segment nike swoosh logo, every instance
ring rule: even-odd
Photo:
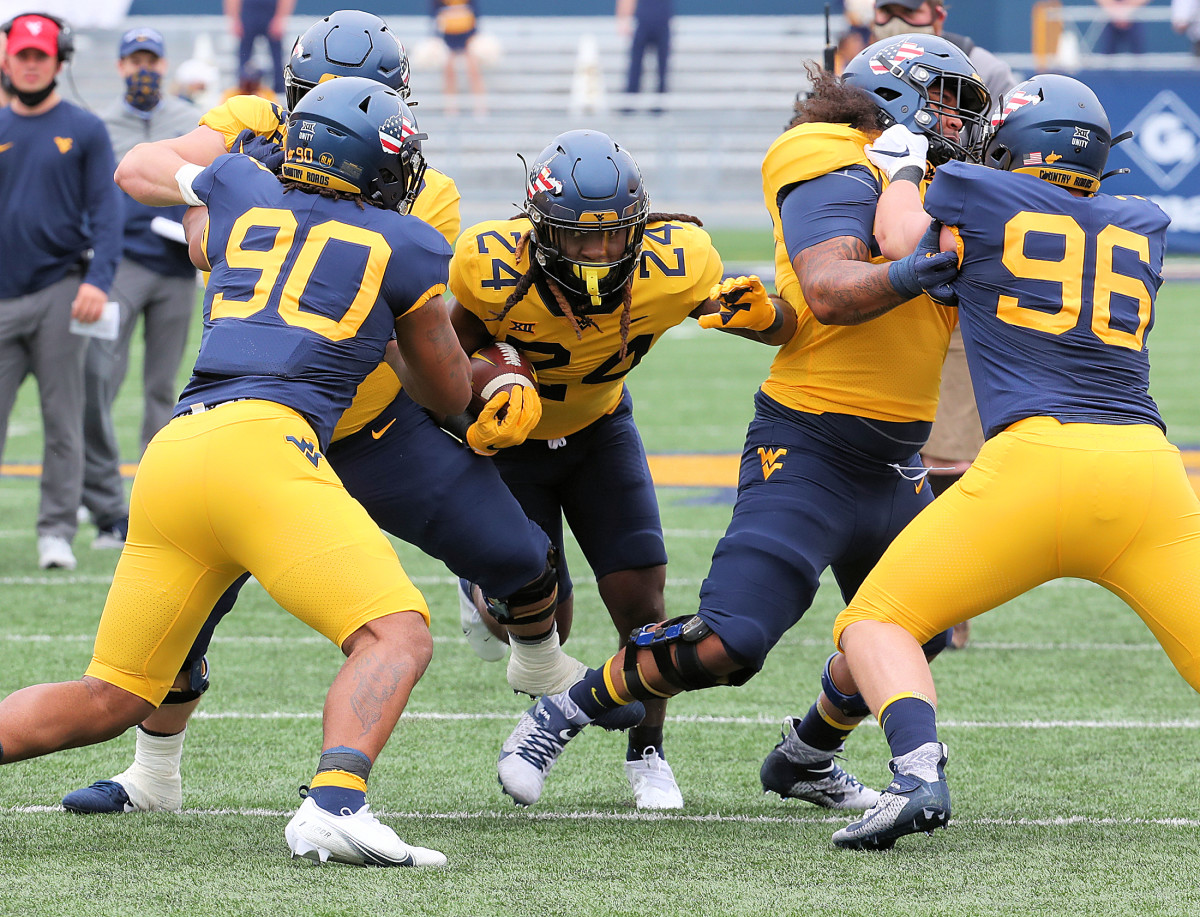
[[[899,158],[908,155],[908,152],[895,152],[877,149],[873,147],[871,151],[878,155],[887,156],[893,158]]]
[[[370,430],[372,438],[377,440],[382,437],[395,422],[395,417],[391,421],[378,431],[374,430]]]
[[[0,153],[5,152],[13,146],[13,142],[7,142],[9,143],[0,144]]]

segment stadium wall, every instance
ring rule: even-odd
[[[1030,49],[1032,0],[998,3],[954,2],[947,2],[951,30],[972,37],[990,50],[1002,53],[1026,53]],[[824,8],[823,0],[706,0],[677,0],[676,9],[680,15],[820,15]],[[560,0],[521,0],[515,3],[498,0],[480,0],[480,18],[496,16],[593,16],[613,13],[616,0],[580,0],[566,4]],[[1176,52],[1188,50],[1188,44],[1182,36],[1174,34],[1166,22],[1145,23],[1148,52]],[[381,15],[421,15],[428,11],[428,0],[388,0],[384,2],[367,4],[362,7]],[[129,15],[168,15],[183,13],[179,0],[132,0]],[[297,0],[295,15],[325,15],[337,5],[321,0]],[[192,0],[185,5],[187,15],[220,15],[222,0]],[[1064,0],[1064,5],[1090,7],[1100,14],[1094,0]],[[1169,8],[1171,0],[1151,0],[1148,6]],[[841,12],[842,0],[832,0],[831,8],[834,13]]]

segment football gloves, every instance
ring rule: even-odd
[[[285,158],[285,149],[280,145],[248,128],[242,130],[235,138],[230,151],[244,154],[259,161],[269,170],[276,173],[280,170]]]
[[[776,310],[759,278],[754,275],[726,279],[721,283],[713,286],[708,297],[719,305],[719,311],[699,318],[700,327],[708,329],[734,328],[756,331],[766,331],[776,322]]]
[[[924,133],[915,133],[902,124],[896,124],[886,129],[873,143],[866,144],[864,150],[868,160],[882,171],[890,182],[902,168],[917,167],[923,177],[927,168],[928,138]]]
[[[895,290],[909,299],[914,298],[927,291],[938,301],[945,303],[954,297],[950,284],[959,272],[958,251],[940,252],[940,238],[941,222],[933,220],[912,254],[890,264],[888,270],[888,280]]]
[[[521,386],[508,391],[499,391],[485,404],[476,420],[466,431],[466,442],[476,453],[487,456],[495,455],[498,449],[519,445],[524,442],[540,421],[542,413],[540,397],[533,388]],[[506,405],[506,410],[501,418],[496,417]]]

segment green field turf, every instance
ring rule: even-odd
[[[949,830],[902,840],[890,854],[850,853],[832,849],[828,836],[848,819],[760,793],[758,766],[777,739],[781,716],[802,713],[814,695],[840,598],[827,581],[814,607],[746,686],[684,695],[671,703],[665,746],[688,805],[680,813],[638,815],[622,773],[624,738],[591,729],[571,744],[534,809],[517,809],[499,790],[494,771],[499,747],[526,703],[506,689],[502,665],[479,662],[459,633],[453,584],[445,570],[400,543],[396,550],[432,606],[435,659],[371,777],[371,804],[406,840],[445,851],[451,864],[443,870],[375,870],[297,865],[289,861],[282,831],[318,758],[322,696],[342,657],[252,585],[219,630],[211,654],[214,681],[184,748],[184,813],[81,818],[57,808],[62,794],[125,768],[134,737],[0,768],[0,915],[529,915],[714,915],[964,915],[1200,915],[1200,710],[1192,693],[1132,611],[1097,587],[1073,579],[1050,584],[975,622],[968,649],[946,654],[935,664],[955,814]],[[116,554],[88,549],[94,530],[85,526],[76,542],[79,570],[41,573],[34,562],[35,479],[6,476],[0,484],[0,697],[26,684],[77,677],[85,668]],[[629,379],[650,453],[736,453],[770,350],[693,327],[668,336]],[[1194,382],[1200,343],[1200,285],[1167,282],[1152,339],[1154,389],[1177,443],[1200,447],[1200,411]],[[667,614],[689,613],[732,504],[726,490],[664,487],[659,493],[670,556]],[[577,612],[569,650],[594,664],[618,643],[576,550]],[[887,747],[870,720],[848,742],[845,765],[872,786],[887,782]],[[26,385],[13,417],[5,462],[34,463],[41,457],[34,386]],[[136,385],[128,385],[117,410],[126,457],[134,457],[138,412]]]

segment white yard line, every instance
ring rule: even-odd
[[[847,816],[785,816],[702,814],[686,814],[663,812],[612,812],[590,811],[558,812],[491,811],[429,812],[420,811],[398,812],[373,810],[373,814],[390,819],[406,819],[456,821],[503,821],[526,822],[532,821],[583,822],[666,822],[765,825],[811,824],[843,825],[847,822]],[[951,824],[958,826],[1041,827],[1069,827],[1073,826],[1098,827],[1142,826],[1193,829],[1200,827],[1199,819],[1176,817],[1155,819],[1070,816],[1038,819],[952,818]],[[296,810],[278,810],[257,808],[213,809],[183,809],[180,815],[217,817],[224,816],[263,818],[290,818]],[[15,806],[2,811],[11,814],[60,814],[65,811],[59,806]]]

